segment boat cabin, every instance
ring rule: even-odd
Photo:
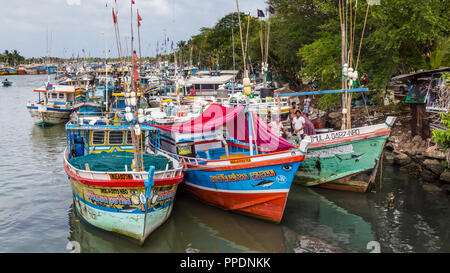
[[[186,86],[190,86],[190,96],[217,96],[217,91],[221,86],[229,83],[233,81],[236,77],[238,71],[202,71],[197,73],[197,76],[192,77],[186,81]]]
[[[75,89],[73,86],[57,85],[47,87],[43,86],[33,91],[39,93],[39,104],[53,104],[56,108],[59,106],[67,106],[72,105],[75,99]]]

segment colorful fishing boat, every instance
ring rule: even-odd
[[[244,106],[238,107],[225,107],[213,104],[198,117],[187,123],[170,126],[154,126],[161,129],[157,139],[153,139],[153,144],[159,148],[180,158],[185,162],[185,177],[184,188],[195,197],[205,202],[228,210],[246,214],[255,217],[276,222],[281,222],[288,194],[297,169],[305,157],[308,146],[307,140],[302,142],[300,148],[297,148],[271,131],[265,123],[260,120],[256,114],[247,110]]]
[[[75,97],[75,87],[71,86],[57,85],[52,85],[48,83],[44,86],[36,89],[33,91],[39,93],[39,99],[35,102],[27,101],[27,108],[33,118],[36,125],[44,127],[53,125],[63,123],[68,121],[73,108],[73,105]],[[42,93],[43,98],[40,97]]]
[[[108,125],[102,119],[87,125],[71,121],[66,125],[68,145],[64,155],[64,167],[70,179],[76,211],[80,218],[92,226],[131,238],[142,244],[149,235],[167,220],[171,213],[176,192],[179,184],[183,179],[183,166],[173,158],[163,153],[141,153],[141,156],[136,156],[135,143],[139,146],[142,151],[145,147],[145,134],[154,128],[142,126],[142,134],[129,130],[135,126],[126,124]],[[142,164],[142,168],[136,167]]]
[[[305,160],[297,172],[298,179],[296,179],[296,183],[305,186],[319,186],[326,188],[359,192],[365,192],[369,190],[374,183],[381,155],[395,121],[395,117],[388,117],[385,123],[381,124],[315,135],[305,137],[311,143]]]

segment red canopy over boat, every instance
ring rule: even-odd
[[[249,130],[248,115],[246,115],[245,106],[235,107],[226,107],[216,104],[212,104],[200,115],[196,118],[186,123],[169,126],[161,126],[153,125],[153,126],[165,131],[169,131],[173,133],[184,134],[191,134],[200,133],[203,135],[216,131],[225,125],[229,137],[232,137],[240,142],[249,143]],[[281,151],[290,149],[295,147],[291,143],[279,136],[270,129],[267,124],[260,119],[255,113],[251,113],[253,125],[253,130],[252,134],[253,138],[253,143],[264,149],[264,151]]]

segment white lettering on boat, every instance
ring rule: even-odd
[[[360,129],[352,129],[348,130],[333,132],[325,134],[315,135],[310,136],[311,140],[311,143],[323,142],[338,139],[352,136],[359,135],[360,135]]]

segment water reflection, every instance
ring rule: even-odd
[[[317,252],[317,247],[320,247],[321,252],[367,252],[366,247],[368,242],[375,240],[374,233],[371,228],[371,224],[358,215],[350,213],[346,208],[338,205],[326,197],[326,193],[331,192],[331,190],[312,189],[296,186],[291,189],[283,221],[283,225],[289,232],[284,233],[289,236],[288,242],[291,249],[303,248],[303,252]],[[364,195],[352,193],[354,196],[353,200],[358,199],[362,203],[364,200]],[[302,247],[302,244],[313,245],[312,249]]]
[[[336,205],[344,209],[353,215],[359,216],[370,225],[376,241],[380,243],[382,252],[450,252],[450,213],[447,195],[441,192],[429,192],[424,190],[423,183],[414,178],[408,176],[393,167],[386,166],[383,171],[383,181],[380,185],[378,176],[377,192],[359,195],[350,193],[317,189],[316,191]],[[395,198],[393,208],[389,207],[388,195],[392,193]]]
[[[81,221],[71,208],[69,214],[70,234],[69,241],[76,241],[80,243],[82,252],[174,252],[181,253],[186,252],[189,248],[196,249],[204,253],[216,253],[262,252],[269,253],[286,252],[281,226],[241,215],[233,214],[214,207],[208,206],[188,196],[181,190],[177,196],[171,217],[147,239],[144,245],[140,247],[127,240],[110,233],[104,232],[92,227]]]

